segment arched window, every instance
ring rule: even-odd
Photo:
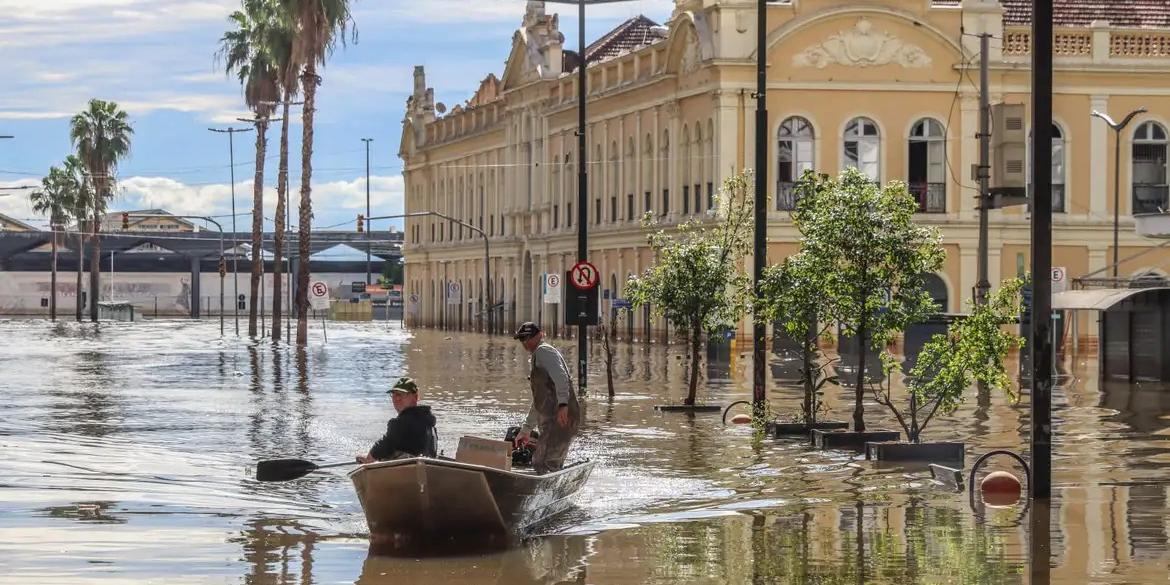
[[[936,306],[936,311],[942,313],[949,311],[949,295],[946,283],[941,277],[936,274],[923,274],[923,286],[930,296]]]
[[[1052,212],[1057,213],[1066,212],[1065,168],[1065,139],[1062,129],[1054,122],[1051,132],[1052,163],[1051,170],[1052,194]],[[1031,161],[1033,134],[1029,131],[1028,142],[1028,160]],[[1032,184],[1032,168],[1028,167],[1028,188],[1030,195],[1033,189]]]
[[[690,160],[691,150],[691,144],[689,128],[684,125],[681,141],[682,150],[680,159],[682,168],[678,169],[681,176],[682,190],[682,212],[685,216],[690,213],[690,172],[692,161]]]
[[[577,193],[578,181],[575,165],[573,159],[572,154],[565,154],[565,179],[566,183],[565,194],[565,217],[564,226],[571,227],[574,221],[573,206],[578,197]]]
[[[625,199],[626,205],[624,219],[626,221],[632,221],[635,217],[636,211],[634,203],[638,180],[638,174],[636,166],[636,156],[637,152],[634,139],[633,137],[628,137],[623,172],[626,178],[625,183]]]
[[[659,154],[657,162],[659,166],[659,173],[662,204],[659,211],[660,215],[666,215],[670,210],[670,178],[669,169],[670,165],[669,148],[670,143],[668,130],[664,130],[662,139],[659,145]]]
[[[693,158],[690,163],[694,202],[693,212],[697,214],[701,212],[702,206],[702,188],[704,161],[704,147],[702,126],[700,122],[696,122],[694,139],[691,153]]]
[[[880,136],[877,124],[868,118],[860,117],[850,121],[845,130],[843,137],[843,168],[856,168],[875,182],[880,181]]]
[[[789,117],[780,126],[778,133],[778,164],[776,210],[795,210],[795,186],[805,172],[814,170],[814,130],[810,122],[802,117]]]
[[[643,156],[641,177],[644,203],[643,213],[652,211],[653,207],[653,160],[655,155],[652,134],[646,134],[645,141],[642,156]]]
[[[942,126],[938,121],[929,118],[920,120],[912,127],[908,142],[908,187],[918,200],[920,213],[946,213],[946,188],[945,133]]]
[[[1133,214],[1146,213],[1158,213],[1160,209],[1168,209],[1167,164],[1167,131],[1160,123],[1149,121],[1139,126],[1134,135],[1132,149],[1133,168],[1132,173],[1133,205],[1132,210]]]
[[[618,218],[617,205],[618,197],[621,190],[621,185],[620,181],[621,173],[621,161],[619,147],[619,143],[615,140],[611,141],[609,165],[608,171],[609,175],[609,209],[607,218],[609,222],[616,222]]]
[[[706,171],[706,209],[709,211],[713,210],[715,206],[714,195],[715,197],[715,153],[713,120],[709,119],[707,123],[706,146],[706,158],[704,166]]]

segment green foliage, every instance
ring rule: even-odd
[[[86,110],[72,117],[70,129],[71,139],[77,150],[77,156],[94,187],[94,196],[91,207],[94,221],[100,221],[100,215],[105,213],[108,201],[112,196],[116,170],[118,162],[130,155],[130,143],[133,130],[129,124],[127,113],[114,102],[91,99]]]
[[[379,284],[384,286],[391,285],[402,285],[404,281],[404,268],[401,262],[390,261],[385,263],[383,271],[379,279]]]
[[[1015,279],[1003,282],[985,305],[974,305],[970,315],[953,323],[944,334],[937,334],[923,347],[908,378],[909,410],[905,412],[895,404],[890,394],[890,379],[902,370],[897,361],[888,353],[883,354],[883,368],[887,375],[885,383],[873,386],[875,400],[894,412],[911,442],[918,442],[922,431],[937,413],[950,414],[962,401],[964,392],[976,382],[1003,390],[1014,401],[1016,397],[1003,362],[1010,350],[1021,348],[1025,340],[1019,336],[1005,331],[1004,326],[1013,323],[1020,314],[1022,281]]]
[[[937,308],[923,285],[923,276],[941,269],[945,256],[938,230],[914,222],[919,205],[902,183],[895,181],[882,188],[856,169],[846,169],[838,179],[807,172],[799,187],[799,200],[793,220],[802,237],[800,258],[795,278],[809,279],[801,288],[801,294],[807,296],[815,292],[826,320],[841,323],[846,334],[869,342],[875,349],[887,345],[893,334],[935,312]],[[860,432],[865,428],[863,414],[865,352],[859,350],[855,391],[854,428]],[[811,298],[797,298],[811,303]]]
[[[695,220],[682,224],[672,233],[660,228],[647,238],[656,255],[655,263],[641,275],[630,279],[625,289],[631,302],[638,306],[650,304],[654,315],[664,317],[674,326],[686,332],[691,348],[691,374],[688,404],[693,404],[697,387],[699,350],[704,336],[713,334],[724,327],[732,327],[744,315],[751,284],[742,262],[750,249],[753,230],[752,181],[750,174],[740,174],[726,180],[721,189],[719,214],[715,220]],[[642,223],[647,227],[653,227],[652,219],[646,218]]]
[[[288,80],[285,71],[290,61],[293,42],[293,31],[292,22],[277,0],[243,0],[241,8],[230,15],[229,20],[235,28],[224,33],[220,41],[220,48],[216,56],[224,61],[226,72],[235,72],[243,88],[246,105],[260,116],[269,116],[274,108],[274,102],[281,98],[281,86]]]
[[[41,188],[30,195],[30,201],[34,212],[48,216],[53,230],[59,230],[74,214],[77,207],[82,189],[77,177],[69,172],[66,168],[53,166],[41,182]]]
[[[803,252],[786,258],[781,264],[766,268],[759,289],[759,296],[756,300],[755,309],[759,315],[779,325],[790,338],[800,342],[802,364],[800,371],[805,393],[801,411],[794,421],[815,424],[819,415],[825,409],[821,399],[826,384],[838,384],[837,376],[828,376],[827,369],[833,361],[820,361],[818,339],[826,334],[832,323],[827,304],[822,299],[823,282],[820,274],[812,268],[811,258]]]

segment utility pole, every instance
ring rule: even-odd
[[[233,254],[232,262],[233,284],[233,301],[235,325],[235,335],[239,336],[239,303],[238,280],[238,236],[236,224],[235,186],[234,165],[234,134],[253,131],[253,128],[239,128],[229,127],[225,129],[207,128],[212,132],[229,134],[229,159],[230,163],[232,230]]]
[[[757,101],[755,137],[755,176],[753,278],[755,295],[759,295],[767,253],[767,182],[768,116],[766,99],[767,69],[766,49],[767,37],[767,0],[757,0],[757,84],[756,95]],[[764,416],[766,397],[766,363],[765,344],[766,326],[761,316],[754,313],[753,318],[753,414],[757,417]]]
[[[371,212],[370,203],[370,144],[374,140],[371,138],[362,138],[361,140],[365,143],[366,151],[366,211],[367,225],[365,226],[366,234],[366,285],[372,284],[371,279],[371,243],[370,241],[372,229],[371,225],[369,224]]]
[[[1047,584],[1050,580],[1051,550],[1050,519],[1049,511],[1052,479],[1051,460],[1053,430],[1051,412],[1053,355],[1051,320],[1052,201],[1051,192],[1052,157],[1051,140],[1052,131],[1053,65],[1053,0],[1034,0],[1032,4],[1032,120],[1033,136],[1032,161],[1034,192],[1043,196],[1033,197],[1031,225],[1032,284],[1033,288],[1030,337],[1028,345],[1032,352],[1032,377],[1030,421],[1031,475],[1028,482],[1033,502],[1029,519],[1029,558],[1031,582]]]
[[[1052,475],[1051,471],[1052,425],[1051,414],[1053,349],[1052,345],[1051,312],[1052,205],[1051,188],[1052,83],[1053,47],[1052,0],[1036,0],[1033,5],[1032,44],[1032,120],[1033,136],[1032,161],[1034,192],[1042,195],[1032,199],[1032,294],[1031,337],[1028,344],[1032,352],[1031,427],[1032,478],[1029,482],[1033,499],[1050,499]]]
[[[585,9],[585,0],[579,0],[579,11],[578,124],[578,262],[586,261],[588,253],[587,153],[586,131],[587,79]],[[588,347],[587,340],[588,330],[583,319],[578,326],[578,391],[581,396],[587,393],[587,355]]]
[[[991,287],[988,274],[989,252],[989,210],[991,206],[991,197],[989,191],[990,159],[990,115],[989,92],[989,44],[990,34],[984,32],[980,35],[980,85],[979,108],[979,160],[977,171],[979,186],[978,203],[979,219],[978,264],[975,298],[976,304],[983,305],[987,303],[988,294]]]

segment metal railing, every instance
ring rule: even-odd
[[[791,211],[796,209],[797,191],[797,182],[781,180],[777,182],[776,211]]]
[[[946,190],[945,183],[911,183],[908,187],[911,194],[917,199],[920,213],[946,213]]]
[[[1170,185],[1162,184],[1133,184],[1133,214],[1156,214],[1170,211]]]

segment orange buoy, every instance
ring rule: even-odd
[[[752,417],[748,414],[741,413],[734,415],[731,419],[732,424],[750,424],[752,421]]]
[[[1018,502],[1021,494],[1021,484],[1019,479],[1011,473],[1004,471],[995,471],[984,477],[980,484],[983,502],[992,506],[1010,506]]]

